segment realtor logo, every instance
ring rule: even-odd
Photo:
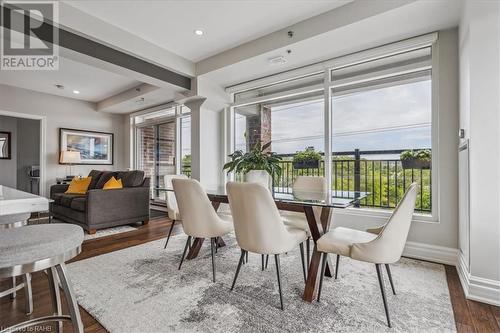
[[[0,70],[57,70],[59,63],[59,54],[58,43],[59,33],[56,23],[58,16],[58,1],[24,1],[0,0],[1,10],[1,19],[2,23],[1,30],[0,57]]]

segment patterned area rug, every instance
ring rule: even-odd
[[[270,259],[268,270],[262,272],[260,255],[250,254],[248,264],[243,266],[234,291],[229,290],[233,278],[240,252],[233,237],[226,239],[227,246],[218,250],[216,255],[217,273],[217,283],[212,283],[212,277],[209,242],[205,243],[197,259],[185,261],[181,270],[177,270],[186,235],[171,237],[167,250],[163,250],[164,239],[69,264],[68,269],[79,303],[110,332],[317,332],[455,332],[455,324],[443,265],[402,258],[399,263],[392,266],[397,295],[391,294],[387,275],[385,278],[393,328],[389,329],[386,324],[383,306],[374,265],[341,258],[338,280],[325,277],[321,302],[305,303],[301,298],[304,286],[298,250],[281,256],[281,268],[284,291],[285,311],[279,310],[279,300],[274,261]]]

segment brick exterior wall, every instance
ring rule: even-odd
[[[175,123],[174,122],[153,126],[144,127],[139,129],[139,139],[140,159],[139,168],[145,172],[145,175],[151,177],[152,183],[151,181],[152,187],[164,187],[163,176],[166,174],[172,174],[175,170]],[[160,177],[159,184],[156,184],[155,171],[155,162],[156,146],[158,143],[159,154],[159,160],[158,173]],[[159,130],[158,142],[155,140],[157,126]]]
[[[271,152],[271,135],[272,131],[271,124],[271,108],[262,107],[258,115],[252,116],[247,116],[246,119],[247,147],[247,151],[253,148],[257,145],[263,147],[263,151],[267,152]]]

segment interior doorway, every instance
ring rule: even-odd
[[[0,157],[0,185],[18,189],[22,191],[39,195],[43,195],[44,190],[42,172],[43,166],[41,162],[42,138],[42,119],[35,119],[26,117],[16,116],[15,114],[0,112],[0,134],[2,149],[2,153]]]

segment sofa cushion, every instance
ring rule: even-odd
[[[88,189],[96,189],[96,186],[103,172],[98,170],[92,170],[88,175],[88,177],[92,177],[91,182]]]
[[[54,200],[54,203],[60,205],[61,205],[61,199],[64,194],[65,196],[65,193],[53,193],[51,197],[52,200]]]
[[[78,211],[85,212],[86,208],[86,202],[87,198],[85,197],[77,197],[72,199],[70,206],[71,208]]]
[[[103,171],[96,185],[95,189],[102,189],[105,183],[114,176],[115,176],[115,172],[111,171]]]
[[[122,183],[124,187],[136,187],[141,186],[144,180],[144,171],[140,170],[134,170],[130,171],[120,171],[116,172],[116,178],[122,180]]]
[[[71,208],[71,203],[74,198],[81,197],[85,197],[85,195],[75,194],[64,194],[63,196],[62,194],[60,201],[60,205],[64,206],[65,207]]]

